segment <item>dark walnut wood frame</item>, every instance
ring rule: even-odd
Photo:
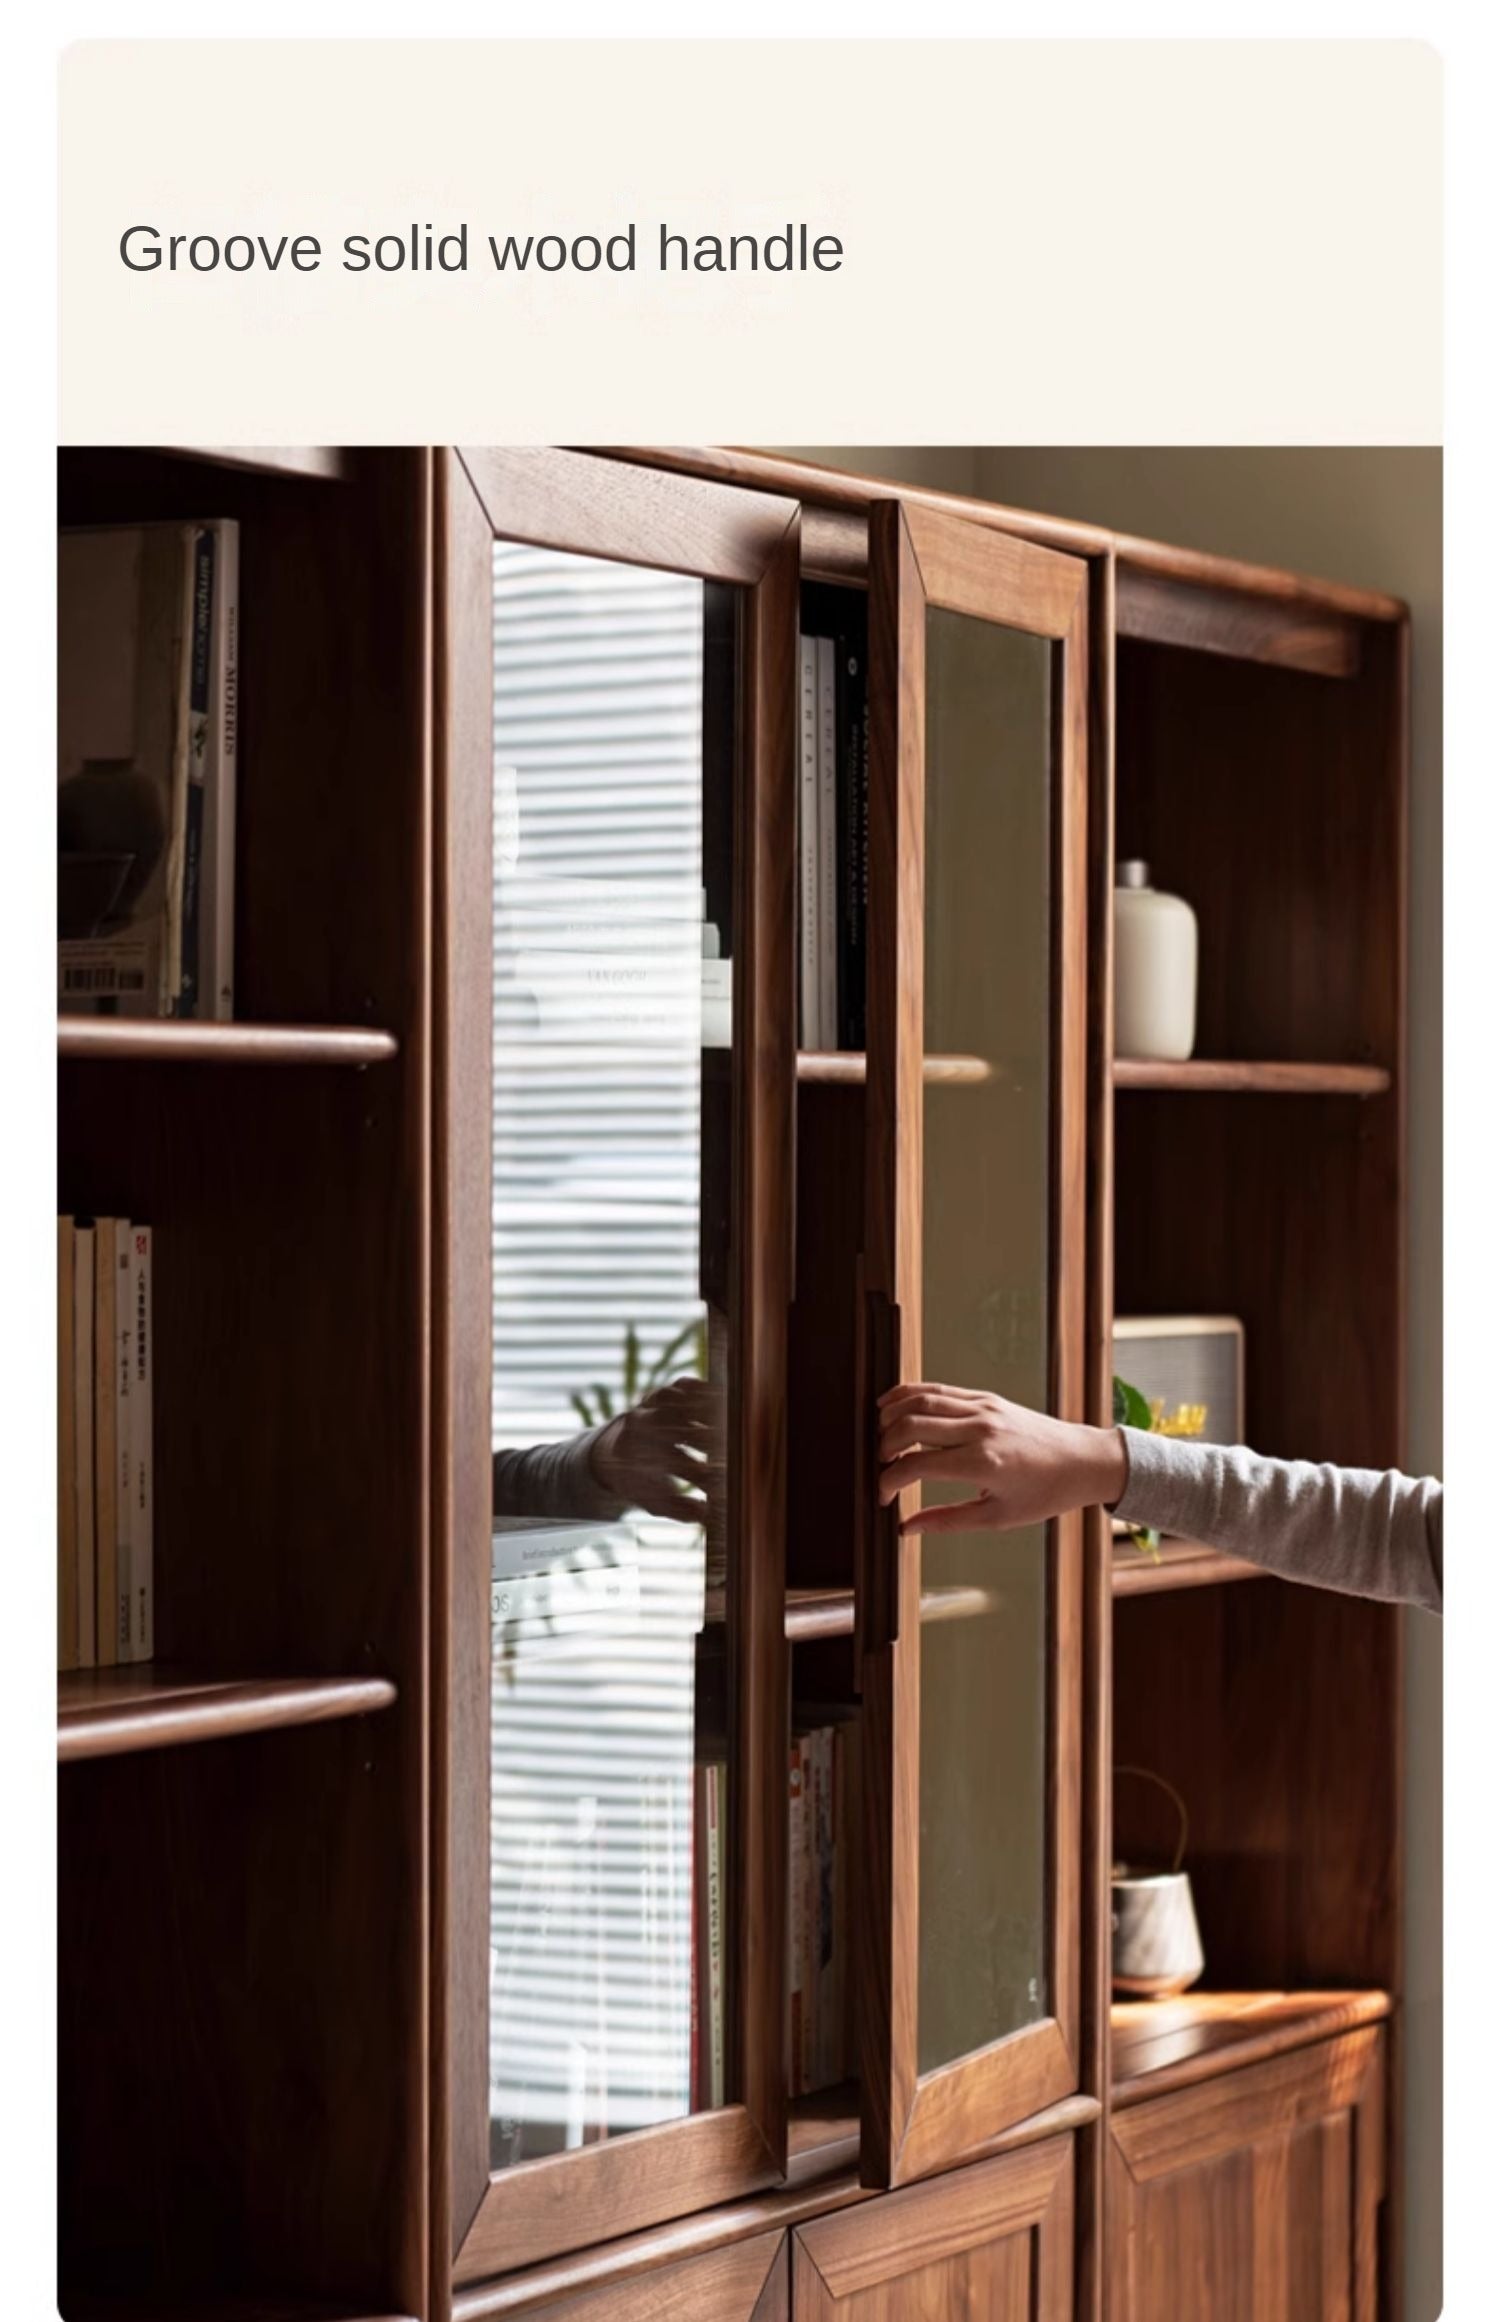
[[[440,793],[443,813],[442,1064],[449,1143],[440,1203],[439,1489],[448,1493],[446,1633],[452,1709],[434,1771],[448,1798],[447,1994],[442,2014],[453,2120],[449,2150],[455,2279],[461,2283],[719,2203],[777,2181],[786,2169],[786,2097],[783,2040],[786,1738],[784,1496],[785,1335],[791,1289],[792,995],[795,800],[791,785],[800,543],[796,503],[699,481],[631,471],[559,449],[452,453],[443,460],[439,545],[445,642]],[[487,2006],[489,1806],[489,1121],[472,1091],[489,1088],[491,911],[490,791],[491,543],[496,536],[690,573],[740,591],[732,1144],[729,1698],[731,1891],[757,1900],[733,1916],[738,2101],[588,2148],[491,2174],[487,2160]]]
[[[896,1675],[926,1608],[860,1492],[851,1382],[895,1368],[894,1332],[856,1328],[860,1181],[889,1229],[867,1281],[910,1311],[915,1073],[964,1079],[972,1059],[922,1059],[906,961],[921,899],[891,877],[868,1058],[793,1056],[790,669],[800,579],[867,593],[882,645],[876,774],[892,874],[911,865],[923,594],[1025,621],[1051,600],[1032,552],[1085,576],[1073,646],[1087,736],[1072,744],[1087,853],[1055,982],[1067,1093],[1053,1194],[1083,1280],[1058,1280],[1061,1406],[1107,1414],[1113,1313],[1234,1310],[1247,1319],[1247,1429],[1266,1450],[1382,1466],[1403,1458],[1407,614],[1397,601],[1024,512],[725,449],[494,454],[177,448],[64,454],[64,521],[242,517],[244,708],[238,868],[240,1024],[60,1024],[59,1205],[151,1218],[161,1245],[159,1324],[159,1664],[59,1683],[60,2303],[68,2322],[179,2312],[203,2322],[449,2322],[509,2314],[608,2322],[673,2311],[711,2322],[880,2321],[904,2299],[982,2298],[1007,2322],[1178,2322],[1188,2277],[1227,2304],[1250,2201],[1260,2244],[1295,2254],[1254,2277],[1253,2322],[1289,2322],[1288,2297],[1398,2322],[1401,2263],[1400,1621],[1390,1610],[1250,1576],[1189,1541],[1147,1566],[1093,1518],[1062,1556],[1050,1677],[1068,1795],[1054,1795],[1054,1935],[1072,1925],[1067,2093],[1050,2102],[995,2050],[918,2084],[904,2021],[915,1923],[908,1803],[871,1801],[883,1910],[864,2030],[868,2087],[787,2109],[780,2075],[783,1744],[792,1682],[861,1690],[867,1726],[915,1739],[913,1689]],[[488,1384],[486,1063],[489,1026],[490,555],[495,530],[730,580],[746,598],[737,957],[740,1103],[739,1468],[765,1484],[742,1508],[732,1602],[737,1852],[757,1900],[738,1925],[740,2104],[490,2183],[481,2078]],[[1165,1773],[1186,1795],[1210,1986],[1147,2020],[1109,2003],[1109,1862],[1160,1846],[1147,1785],[1110,1786],[1114,1750]],[[1200,1056],[1184,1068],[1113,1070],[1110,923],[1115,835],[1201,910]],[[883,1180],[865,1125],[903,1119]],[[795,1119],[797,1299],[787,1331]],[[783,1459],[803,1528],[780,1520]],[[802,1400],[827,1455],[807,1466]]]
[[[1085,932],[1088,573],[1082,560],[980,530],[968,522],[890,501],[873,512],[870,528],[870,935],[864,1280],[873,1348],[864,1366],[864,1402],[902,1378],[922,1378],[923,985],[927,610],[934,605],[1055,643],[1052,730],[1052,1185],[1050,1315],[1052,1407],[1061,1417],[1084,1417]],[[859,1948],[864,2170],[873,2185],[924,2175],[989,2135],[1073,2092],[1078,2081],[1082,1524],[1077,1516],[1056,1523],[1049,1569],[1047,1969],[1052,2015],[919,2079],[917,2066],[921,1573],[921,1542],[899,1536],[898,1519],[918,1504],[911,1491],[883,1512],[868,1494],[858,1537],[857,1613],[866,1775]]]

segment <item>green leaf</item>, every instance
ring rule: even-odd
[[[633,1324],[627,1324],[624,1337],[623,1382],[624,1403],[629,1408],[639,1400],[641,1360],[639,1336]]]
[[[655,1387],[669,1378],[685,1348],[689,1346],[702,1326],[694,1320],[685,1325],[664,1348],[653,1366],[646,1383],[648,1388]]]
[[[1127,1535],[1133,1546],[1156,1564],[1161,1562],[1159,1549],[1160,1535],[1154,1528],[1137,1526],[1130,1529]]]
[[[1153,1423],[1152,1409],[1141,1391],[1116,1375],[1113,1380],[1113,1424],[1129,1426],[1143,1432],[1151,1432]]]

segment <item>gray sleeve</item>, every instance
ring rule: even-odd
[[[1207,1543],[1294,1580],[1367,1597],[1414,1604],[1439,1613],[1442,1607],[1442,1485],[1433,1479],[1263,1457],[1247,1449],[1184,1441],[1122,1427],[1129,1467],[1128,1482],[1114,1512],[1127,1522]]]
[[[603,1490],[596,1479],[589,1458],[594,1445],[605,1430],[600,1426],[563,1440],[520,1449],[496,1450],[492,1459],[493,1513],[497,1515],[576,1518],[592,1522],[614,1520],[625,1514],[625,1504]]]

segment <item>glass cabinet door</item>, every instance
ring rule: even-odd
[[[983,1390],[1069,1417],[1083,1416],[1085,704],[1087,568],[1079,561],[916,508],[889,502],[872,512],[870,558],[871,759],[865,1312],[867,1401],[901,1378]],[[861,1528],[858,1616],[866,1737],[869,1931],[862,2045],[863,2157],[867,2182],[915,2178],[1077,2087],[1081,1519],[1007,1533],[945,1529],[901,1538],[897,1521],[923,1497],[915,1485],[887,1512],[869,1495]],[[926,1486],[927,1501],[973,1496]]]
[[[782,1949],[757,1931],[780,1922],[785,1709],[782,1424],[791,1219],[790,848],[798,526],[791,504],[563,451],[469,453],[446,463],[441,510],[447,653],[444,882],[447,1345],[439,1388],[450,1417],[452,1742],[448,1870],[455,2251],[461,2281],[640,2228],[775,2181],[785,2164]]]

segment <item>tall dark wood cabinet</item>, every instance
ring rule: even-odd
[[[67,2319],[128,2317],[866,2322],[963,2312],[1028,2322],[1382,2322],[1395,2315],[1400,2202],[1400,1628],[1391,1610],[1292,1586],[1175,1539],[1148,1560],[1095,1514],[1010,1538],[905,1537],[872,1492],[873,1399],[902,1377],[940,1375],[1105,1421],[1114,1314],[1234,1314],[1244,1323],[1246,1437],[1264,1451],[1384,1467],[1401,1461],[1407,617],[1399,603],[1054,520],[748,453],[701,450],[177,451],[65,451],[62,521],[237,515],[244,566],[237,1024],[60,1020],[60,1208],[149,1218],[159,1253],[157,1662],[59,1679],[61,2309]],[[798,1039],[801,631],[831,636],[868,679],[867,1030],[860,1049]],[[1195,904],[1201,928],[1199,1042],[1185,1065],[1113,1062],[1112,866],[1130,855]],[[1114,1767],[1159,1773],[1184,1805],[1207,1972],[1176,2000],[1111,2004],[1110,1864],[1167,1850],[1158,1794]],[[813,1909],[788,1857],[789,1742],[816,1730],[842,1867],[812,1955],[788,1934]],[[831,2030],[798,2049],[787,2027],[811,1955]]]

